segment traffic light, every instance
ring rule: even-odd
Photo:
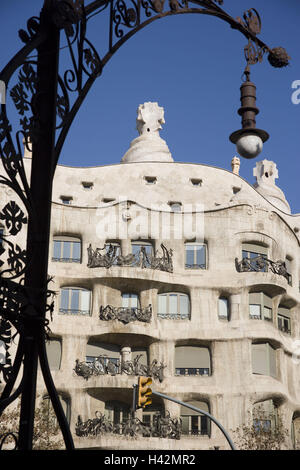
[[[149,377],[145,377],[141,376],[138,380],[137,401],[137,407],[139,408],[143,408],[148,405],[152,404],[152,400],[149,395],[152,395],[152,391],[150,387],[149,387],[152,383],[152,379]]]

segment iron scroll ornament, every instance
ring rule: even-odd
[[[221,8],[223,0],[93,0],[86,6],[84,0],[45,0],[39,17],[32,17],[27,22],[27,30],[19,30],[19,37],[25,44],[0,73],[0,78],[19,115],[18,130],[14,130],[7,114],[6,104],[1,103],[0,120],[0,153],[4,174],[0,176],[0,185],[13,193],[17,199],[9,198],[0,209],[0,219],[5,228],[0,241],[0,301],[1,339],[7,347],[7,366],[4,371],[5,385],[0,401],[0,414],[15,398],[34,392],[28,390],[26,383],[29,374],[25,366],[25,346],[30,331],[33,335],[45,383],[62,431],[67,449],[74,449],[72,437],[51,376],[45,348],[45,341],[48,324],[45,313],[53,311],[53,303],[48,304],[51,293],[48,288],[47,261],[42,265],[44,270],[40,287],[30,285],[34,270],[42,269],[41,264],[46,257],[37,255],[39,242],[34,238],[40,230],[49,240],[49,230],[45,219],[50,218],[51,203],[42,207],[42,200],[51,201],[52,182],[57,162],[67,134],[78,111],[94,82],[102,73],[104,67],[120,47],[140,30],[157,19],[177,14],[196,13],[218,17],[243,34],[254,47],[250,52],[253,64],[267,52],[270,64],[275,67],[284,67],[289,63],[289,57],[283,48],[271,49],[256,36],[262,27],[256,10],[249,10],[242,18],[234,19]],[[101,55],[87,37],[87,28],[90,18],[105,11],[109,12],[109,30],[107,51]],[[38,175],[36,156],[41,149],[50,156],[47,165],[40,170],[46,184],[44,198],[36,197],[37,180],[33,177],[28,181],[23,162],[23,148],[33,152],[32,161]],[[71,66],[63,72],[58,72],[59,32],[64,30]],[[14,361],[10,364],[7,336],[13,326],[20,337]],[[27,229],[27,247],[21,247],[17,241],[11,240]],[[15,389],[16,380],[24,361],[24,373],[20,385]],[[30,435],[21,447],[30,448]],[[52,105],[46,101],[50,95],[56,97]],[[31,54],[37,50],[37,61]],[[41,228],[41,218],[45,220],[45,226]],[[12,299],[9,309],[6,298]],[[37,372],[34,363],[31,368]],[[27,355],[27,367],[30,362]]]

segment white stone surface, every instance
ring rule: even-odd
[[[129,150],[126,152],[121,161],[122,163],[143,162],[149,161],[162,162],[172,162],[173,158],[165,141],[160,137],[159,132],[165,122],[164,117],[164,109],[156,103],[146,102],[138,107],[137,114],[137,129],[140,135],[132,141]]]

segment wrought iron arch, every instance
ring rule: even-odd
[[[0,176],[0,187],[6,190],[6,204],[0,211],[0,221],[6,226],[0,247],[0,338],[8,350],[12,336],[20,336],[13,364],[8,353],[5,365],[0,364],[0,372],[5,384],[0,400],[0,413],[21,394],[21,410],[19,436],[14,437],[19,449],[31,449],[32,444],[37,368],[38,357],[47,390],[55,411],[67,449],[74,449],[72,436],[51,376],[45,348],[45,341],[49,327],[47,315],[53,312],[53,292],[49,289],[48,262],[52,185],[55,170],[66,136],[79,109],[92,86],[116,51],[140,30],[158,19],[180,14],[195,13],[216,16],[244,35],[248,42],[245,48],[246,63],[251,65],[261,61],[267,52],[270,64],[275,67],[284,67],[289,63],[289,57],[283,48],[271,48],[257,37],[261,30],[261,22],[258,12],[254,9],[247,10],[242,17],[234,19],[221,8],[223,0],[131,0],[93,0],[86,6],[84,0],[45,0],[39,17],[32,17],[27,22],[27,30],[19,30],[19,37],[25,44],[0,73],[0,82],[9,93],[19,116],[18,130],[14,130],[8,118],[6,105],[2,95],[0,118],[0,154],[4,171]],[[101,57],[87,36],[87,28],[90,18],[106,10],[109,17],[109,32],[107,52]],[[64,30],[72,66],[60,75],[58,67],[60,44],[60,33]],[[22,156],[24,148],[32,153],[32,165],[30,181],[26,175]],[[21,247],[11,239],[23,232],[27,231],[27,247]],[[22,379],[16,388],[16,380],[23,364]],[[16,201],[11,199],[11,193],[15,193]],[[10,86],[14,76],[17,82]],[[37,57],[32,56],[33,51],[37,51]],[[0,435],[0,449],[3,441]]]

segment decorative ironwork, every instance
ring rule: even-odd
[[[170,414],[167,410],[165,416],[161,416],[160,412],[153,416],[153,424],[149,425],[144,423],[134,416],[120,423],[115,423],[111,421],[101,412],[97,411],[95,419],[89,419],[83,423],[81,416],[79,414],[75,428],[75,432],[78,437],[95,437],[107,434],[115,434],[134,437],[157,437],[173,439],[180,439],[181,433],[181,418],[171,418]]]
[[[243,258],[240,262],[237,257],[235,260],[236,268],[238,272],[266,272],[270,268],[271,272],[275,274],[280,275],[286,278],[289,283],[290,275],[287,271],[286,267],[285,262],[280,260],[275,262],[266,258],[265,256],[259,256],[251,258]]]
[[[106,247],[93,249],[91,243],[88,248],[88,262],[87,266],[90,268],[103,267],[109,268],[113,266],[126,266],[146,268],[161,270],[162,271],[173,272],[173,265],[172,261],[173,251],[172,249],[169,250],[161,243],[162,255],[160,257],[157,249],[154,255],[147,254],[145,247],[142,246],[138,252],[134,254],[130,254],[126,256],[118,255],[118,247],[115,245],[110,245],[108,249]]]
[[[122,374],[138,376],[149,376],[162,382],[164,378],[163,370],[166,366],[162,362],[158,363],[156,359],[153,360],[150,366],[140,363],[142,355],[138,355],[131,361],[114,361],[106,356],[98,356],[91,362],[80,362],[77,358],[74,370],[77,375],[82,377],[87,381],[91,376],[108,375],[115,375]]]
[[[110,305],[100,307],[100,312],[99,316],[100,320],[106,320],[104,321],[114,320],[118,320],[126,324],[133,321],[139,321],[148,323],[151,321],[152,313],[152,307],[150,303],[149,306],[145,308],[134,308],[118,307],[114,307]]]
[[[3,450],[7,449],[8,450],[17,450],[18,448],[18,433],[14,432],[7,432],[5,433],[0,435],[0,451]]]

